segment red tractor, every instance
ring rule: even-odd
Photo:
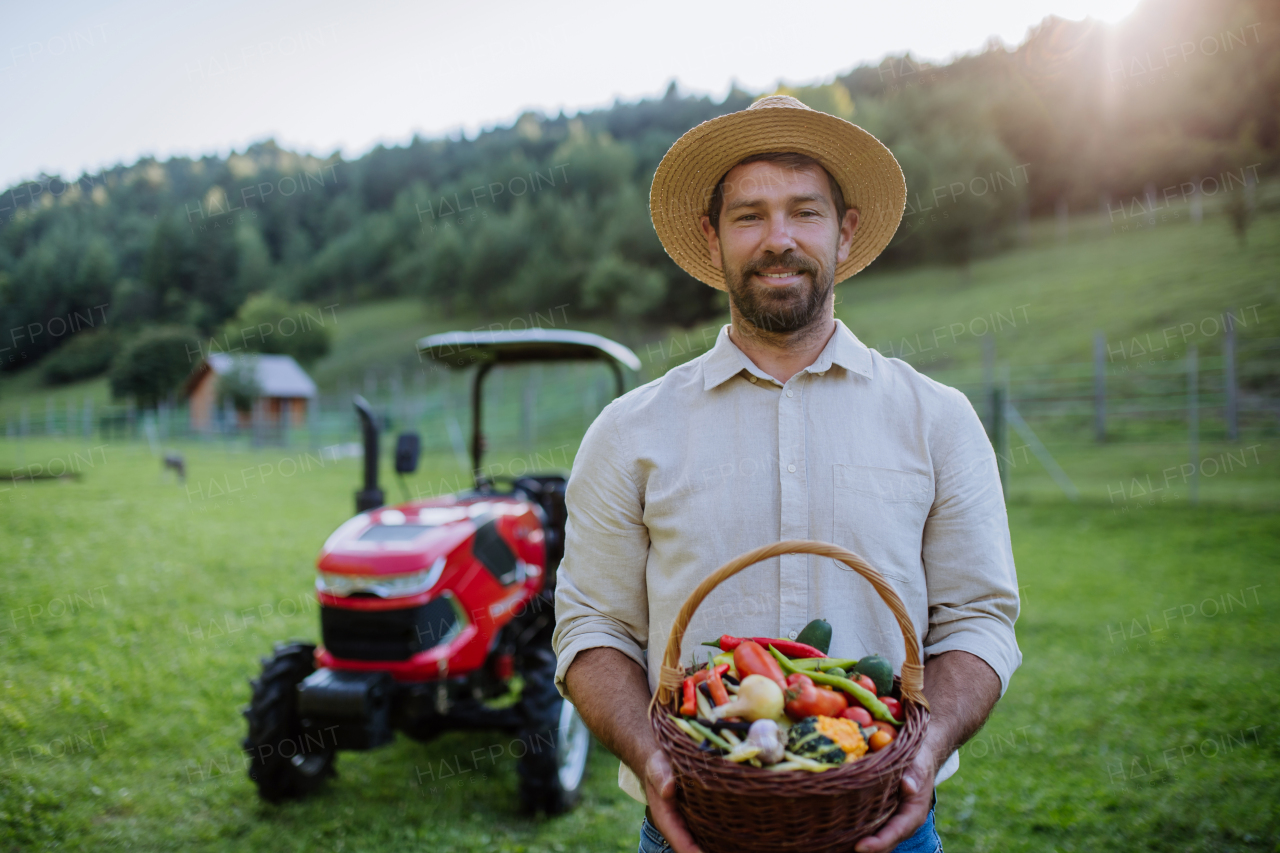
[[[418,343],[423,354],[451,368],[477,367],[472,385],[474,490],[385,508],[378,484],[378,429],[370,406],[359,396],[355,401],[364,436],[364,489],[356,493],[357,514],[329,536],[318,558],[317,596],[320,604],[322,646],[299,641],[278,644],[253,685],[244,746],[251,776],[263,798],[273,801],[308,795],[333,774],[337,750],[368,750],[391,742],[396,730],[423,742],[451,729],[488,729],[512,733],[510,752],[517,757],[522,806],[554,815],[570,808],[579,796],[591,738],[573,706],[559,695],[553,683],[556,662],[550,641],[554,622],[553,591],[564,542],[566,480],[561,472],[495,479],[481,474],[483,379],[494,366],[533,361],[600,360],[612,369],[620,395],[625,389],[621,365],[638,371],[639,361],[627,347],[591,333],[535,329],[521,332],[455,333],[429,336]],[[416,471],[419,442],[416,434],[403,434],[397,443],[396,470],[400,474]]]

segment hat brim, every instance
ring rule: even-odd
[[[700,217],[706,214],[714,188],[728,171],[748,156],[772,152],[795,152],[811,157],[823,165],[841,186],[847,207],[859,210],[859,222],[847,259],[836,267],[836,284],[861,271],[883,251],[893,237],[901,221],[906,199],[906,186],[901,168],[888,148],[868,132],[843,119],[806,108],[772,107],[736,112],[704,122],[685,133],[671,146],[655,173],[650,196],[651,217],[656,232],[669,256],[690,275],[717,289],[727,289],[722,270],[712,264]]]

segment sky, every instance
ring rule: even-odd
[[[266,2],[262,0],[140,0],[8,3],[0,4],[0,114],[6,117],[0,139],[0,187],[43,173],[71,177],[142,157],[223,155],[269,137],[293,150],[357,157],[378,144],[405,144],[415,133],[436,138],[509,123],[527,109],[553,115],[660,95],[674,79],[682,91],[722,98],[734,83],[750,92],[772,91],[777,85],[825,82],[859,64],[908,50],[918,59],[943,60],[979,49],[993,35],[1012,47],[1045,15],[1116,22],[1135,7],[1138,0],[925,0],[908,4],[810,0],[806,4],[661,0],[624,4],[601,2],[377,2]]]

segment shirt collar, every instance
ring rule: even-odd
[[[824,373],[834,365],[868,378],[872,378],[872,357],[869,349],[857,339],[841,320],[837,319],[835,332],[815,361],[801,372]],[[726,324],[720,331],[715,344],[703,361],[704,390],[711,390],[744,370],[766,381],[775,381],[751,361],[729,338],[730,325]]]

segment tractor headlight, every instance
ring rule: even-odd
[[[350,575],[320,571],[317,577],[316,586],[318,591],[335,596],[347,596],[360,592],[368,592],[384,598],[406,597],[430,590],[438,581],[445,567],[445,557],[440,557],[428,569],[401,575]]]

